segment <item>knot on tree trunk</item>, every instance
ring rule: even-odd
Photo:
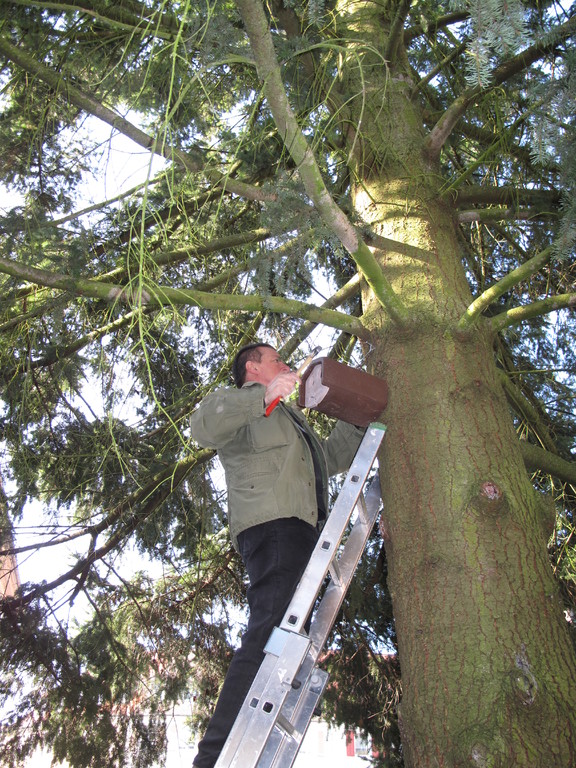
[[[486,744],[479,742],[474,744],[470,752],[470,758],[467,764],[471,768],[500,768],[503,766],[503,762],[498,755],[494,754],[492,748]]]
[[[527,658],[524,649],[515,657],[515,665],[510,674],[510,680],[513,694],[516,700],[525,706],[529,706],[533,705],[537,695],[538,690],[538,686],[536,678],[532,671],[531,666]]]
[[[483,498],[487,500],[491,503],[498,503],[503,496],[503,493],[499,486],[492,482],[489,481],[482,484],[481,489],[481,494]]]
[[[449,756],[451,760],[450,765],[456,768],[510,768],[505,756],[506,750],[502,737],[495,728],[494,723],[486,722],[478,722],[471,725],[461,736],[461,740]]]
[[[484,481],[481,485],[478,491],[471,501],[471,506],[479,515],[501,516],[507,513],[509,508],[505,493],[499,485],[492,481]]]

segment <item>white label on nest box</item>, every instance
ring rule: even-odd
[[[329,391],[329,388],[323,384],[321,380],[322,366],[319,364],[314,366],[306,380],[305,387],[305,407],[313,408],[319,405]]]

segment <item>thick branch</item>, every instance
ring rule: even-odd
[[[458,324],[459,330],[466,330],[471,327],[481,313],[501,296],[516,285],[528,279],[545,265],[550,259],[552,248],[550,247],[535,256],[528,261],[512,271],[477,297],[467,309]]]
[[[270,312],[284,314],[316,322],[348,332],[361,338],[367,338],[367,331],[360,320],[330,309],[323,309],[300,301],[272,296],[225,294],[216,294],[190,289],[177,289],[156,285],[143,285],[139,283],[127,286],[108,284],[81,278],[73,278],[69,276],[29,267],[7,259],[0,258],[0,271],[31,282],[68,292],[78,296],[85,296],[109,302],[120,302],[136,308],[159,308],[185,304],[212,310],[254,312]]]
[[[544,209],[540,210],[536,207],[530,209],[508,208],[503,208],[499,207],[495,208],[462,211],[457,216],[458,222],[463,223],[480,222],[485,223],[505,221],[530,221],[544,218],[557,217],[557,213],[551,211],[547,205]]]
[[[396,11],[390,30],[385,56],[386,61],[393,65],[396,60],[400,44],[403,40],[404,26],[412,3],[411,0],[401,0]]]
[[[489,187],[468,186],[456,191],[448,191],[446,196],[455,201],[457,206],[469,206],[473,204],[490,205],[490,204],[515,206],[520,205],[534,205],[550,211],[557,211],[562,195],[556,190],[548,190],[530,189],[512,186]]]
[[[192,258],[220,252],[241,246],[264,241],[272,235],[268,228],[259,228],[253,230],[237,233],[212,240],[204,245],[170,251],[163,251],[155,254],[151,257],[155,265],[164,267],[175,265]],[[224,282],[229,277],[247,269],[247,263],[239,264],[222,274],[202,283],[202,289],[206,290]],[[94,278],[100,281],[105,281],[124,279],[127,274],[127,268],[122,266]]]
[[[5,39],[0,36],[0,52],[15,63],[25,71],[39,78],[50,86],[71,104],[97,117],[132,140],[137,144],[149,151],[171,160],[176,160],[189,171],[198,172],[202,167],[203,161],[189,153],[173,150],[158,139],[147,134],[121,116],[78,88],[66,82],[60,73],[52,70],[38,62],[35,58],[21,48],[14,46]]]
[[[521,451],[525,466],[531,471],[540,471],[552,475],[560,480],[571,484],[576,485],[576,462],[568,462],[557,455],[526,441],[520,441]]]
[[[456,12],[440,16],[424,26],[417,24],[405,30],[404,35],[404,44],[407,45],[415,38],[424,35],[429,36],[434,33],[453,24],[461,23],[470,17],[469,11],[458,11]]]
[[[442,116],[428,137],[427,147],[430,157],[437,157],[442,147],[458,121],[463,115],[470,104],[477,99],[480,94],[487,93],[527,68],[553,50],[562,42],[568,39],[576,33],[576,16],[564,24],[559,26],[535,44],[495,69],[492,74],[490,87],[473,86],[465,90],[463,94],[457,98]]]
[[[493,317],[489,322],[492,329],[497,332],[506,327],[518,324],[526,320],[553,312],[562,309],[576,309],[576,293],[568,293],[552,296],[547,298],[530,304],[514,308]]]
[[[360,238],[358,233],[328,192],[313,153],[301,131],[287,98],[263,6],[260,0],[236,0],[242,16],[256,61],[257,70],[262,81],[268,103],[279,132],[288,151],[298,167],[306,191],[324,221],[337,236],[354,260],[382,305],[398,324],[405,324],[408,319],[407,311],[384,276],[381,269],[369,248]]]
[[[271,231],[265,228],[259,228],[218,238],[199,246],[171,251],[165,251],[154,253],[151,259],[157,267],[173,266],[193,258],[223,251],[245,245],[261,242],[271,237]],[[251,268],[250,260],[246,259],[238,262],[232,267],[211,278],[198,282],[195,286],[196,290],[210,291]],[[49,310],[54,302],[47,302],[39,305],[33,310],[14,317],[0,325],[0,333],[23,322],[32,317],[40,315]],[[125,265],[93,277],[91,279],[101,282],[121,281],[127,279],[128,271]],[[20,290],[13,298],[19,300],[25,297],[26,292]],[[103,246],[99,246],[96,250],[98,254]],[[282,248],[275,249],[281,255]]]
[[[549,426],[544,419],[541,411],[534,402],[528,399],[518,386],[514,382],[510,374],[500,369],[499,370],[499,378],[507,399],[509,403],[518,416],[528,427],[531,433],[535,435],[547,453],[556,454],[558,453],[555,443],[550,433]]]
[[[50,366],[72,355],[95,340],[134,322],[141,310],[137,309],[80,337],[70,344],[53,348],[41,358],[35,360],[25,359],[20,361],[15,365],[0,372],[0,380],[7,381],[20,372]],[[163,253],[155,259],[155,265],[173,265],[191,257],[222,250],[246,243],[257,242],[270,236],[269,230],[261,229],[250,232],[237,234],[211,241],[209,245]],[[211,278],[195,284],[195,290],[210,292],[250,269],[253,261],[245,259]],[[40,303],[34,311],[19,315],[0,326],[0,333],[27,321],[33,316],[44,314],[53,306],[57,306],[62,300]],[[324,303],[321,307],[332,309],[343,303],[352,291],[346,286]],[[127,273],[126,266],[95,278],[100,282],[110,282],[111,278],[125,278]],[[274,255],[280,258],[283,252],[293,246],[293,240],[284,247],[275,249]],[[308,333],[316,327],[317,323],[304,323]],[[357,275],[348,285],[354,283],[356,292],[360,289]],[[142,311],[149,312],[156,308],[146,307]]]

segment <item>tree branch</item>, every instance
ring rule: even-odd
[[[7,382],[14,376],[21,372],[50,366],[72,355],[92,342],[135,321],[140,313],[155,311],[155,306],[131,311],[122,317],[95,329],[67,345],[51,348],[49,352],[41,358],[35,360],[23,359],[18,364],[0,371],[0,380]],[[211,241],[209,245],[163,253],[154,259],[156,266],[173,265],[191,257],[219,251],[246,243],[257,242],[270,237],[270,232],[264,228],[250,232],[241,233]],[[242,273],[250,270],[253,261],[246,259],[212,278],[197,283],[195,289],[210,292]],[[357,274],[351,281],[321,305],[325,309],[334,309],[359,290],[359,280]],[[33,311],[13,318],[0,326],[0,333],[28,320],[32,317],[46,312],[50,307],[50,302],[44,302]],[[111,278],[125,277],[128,271],[124,266],[113,271],[94,278],[99,282],[109,282]],[[319,323],[309,321],[303,325],[297,335],[302,341]],[[294,239],[282,247],[274,250],[274,256],[280,258],[283,252],[293,247]],[[62,301],[60,299],[51,302],[55,307]]]
[[[478,169],[495,156],[501,154],[501,146],[509,146],[511,136],[515,135],[520,127],[524,124],[537,108],[543,104],[543,100],[540,100],[536,105],[525,111],[515,120],[503,130],[499,132],[496,138],[490,137],[487,148],[473,161],[471,161],[465,170],[455,179],[450,184],[443,192],[448,192],[462,187],[466,180],[472,177]],[[527,156],[530,158],[529,151]]]
[[[349,281],[326,301],[322,306],[324,308],[334,308],[341,305],[345,301],[351,298],[359,292],[360,288],[360,277],[357,272]],[[289,342],[283,345],[281,350],[281,354],[286,357],[292,354],[303,340],[317,327],[317,324],[307,320],[292,336]]]
[[[462,22],[469,18],[470,14],[468,11],[460,11],[440,16],[425,26],[418,24],[405,30],[404,35],[404,41],[405,45],[409,43],[415,38],[424,35],[428,35],[453,24]]]
[[[569,293],[552,296],[547,298],[530,304],[514,308],[495,316],[490,319],[489,323],[493,331],[498,332],[504,328],[520,323],[531,318],[541,316],[562,309],[576,309],[576,293]]]
[[[549,425],[545,421],[542,412],[537,403],[528,399],[521,389],[514,381],[510,372],[498,368],[499,379],[509,404],[516,413],[520,420],[524,421],[532,434],[536,436],[546,452],[557,455],[558,452],[554,441],[550,433]]]
[[[531,189],[512,186],[490,187],[467,186],[459,190],[447,191],[447,196],[454,201],[457,206],[468,206],[474,204],[488,205],[492,204],[513,206],[524,205],[534,205],[551,210],[557,209],[561,200],[561,193],[556,190],[549,190]]]
[[[559,214],[552,212],[547,205],[544,209],[540,210],[536,207],[532,209],[523,209],[511,207],[505,208],[473,209],[465,211],[461,211],[457,216],[458,222],[463,223],[480,222],[485,223],[505,221],[529,221],[544,218],[555,217]]]
[[[77,296],[85,296],[109,302],[122,302],[135,309],[145,307],[157,309],[184,304],[191,305],[206,309],[228,311],[237,310],[245,312],[270,312],[284,314],[316,322],[348,332],[361,338],[367,338],[368,333],[361,320],[333,310],[320,308],[301,301],[272,296],[225,294],[216,294],[190,289],[177,289],[156,285],[137,283],[133,285],[124,286],[100,282],[83,278],[76,278],[23,265],[7,259],[0,258],[0,271],[34,283],[69,292]]]
[[[108,207],[115,203],[131,197],[141,190],[148,190],[159,181],[158,177],[155,179],[149,179],[113,197],[85,207],[79,210],[74,211],[57,219],[46,220],[42,225],[53,227],[60,227],[68,222],[73,221],[89,213],[103,209]]]
[[[520,440],[521,451],[525,466],[532,471],[540,471],[555,476],[561,481],[576,485],[576,462],[569,462],[563,459],[559,456],[524,440]]]
[[[480,314],[506,292],[516,285],[526,280],[542,268],[549,261],[553,247],[549,247],[512,271],[477,297],[468,308],[460,320],[457,327],[462,331],[468,330],[474,323]]]
[[[541,40],[521,53],[494,69],[492,73],[491,83],[489,87],[474,86],[467,89],[452,104],[445,112],[430,133],[427,143],[427,150],[431,158],[436,158],[451,132],[468,107],[479,95],[488,93],[496,87],[527,68],[576,33],[576,15],[566,23],[555,28]]]
[[[533,158],[529,146],[517,144],[518,142],[512,140],[512,133],[509,126],[502,130],[503,135],[507,136],[507,140],[505,145],[507,154],[512,157],[519,159],[522,163],[526,164],[529,168],[533,168]],[[469,137],[481,144],[490,145],[494,142],[494,136],[493,132],[473,123],[466,121],[462,121],[459,125],[459,129],[465,137]],[[557,164],[548,157],[545,170],[552,172],[558,172],[559,169]],[[525,115],[529,117],[532,112],[526,112]],[[513,125],[520,121],[520,117]],[[537,170],[542,171],[542,166]]]
[[[67,303],[60,296],[55,299],[53,298],[47,301],[40,301],[28,311],[19,313],[11,317],[0,325],[0,335],[32,319],[43,315]]]
[[[432,80],[465,51],[467,46],[467,42],[463,42],[450,53],[443,58],[429,73],[414,85],[413,90],[414,95],[421,90]]]
[[[302,24],[292,4],[285,3],[284,0],[270,0],[269,6],[275,19],[277,19],[289,40],[301,41],[305,34]],[[304,51],[299,51],[299,59],[302,63],[303,68],[307,75],[311,81],[316,77],[316,61],[313,50],[309,49]]]
[[[194,257],[203,256],[249,244],[261,242],[271,237],[271,231],[265,227],[255,229],[218,238],[199,246],[156,253],[152,256],[154,264],[162,267],[173,266]],[[223,273],[197,285],[197,289],[209,290],[225,281],[233,275],[246,270],[249,266],[247,262],[242,264],[238,264]],[[127,268],[122,266],[93,278],[99,281],[105,281],[124,279],[127,274]]]
[[[177,476],[182,469],[181,465],[187,468],[186,473],[194,466],[208,462],[214,455],[214,451],[210,449],[202,449],[193,456],[170,466],[158,473],[149,481],[112,509],[99,523],[86,526],[78,531],[54,538],[42,543],[36,543],[8,549],[0,551],[0,555],[11,554],[18,554],[67,543],[87,535],[95,538],[116,523],[119,519],[136,505],[145,501],[153,495],[156,490],[168,480]],[[176,487],[173,483],[172,490]],[[192,460],[192,466],[188,466]]]
[[[373,291],[377,299],[399,325],[404,325],[408,320],[408,313],[383,274],[379,264],[366,244],[328,192],[313,153],[300,129],[286,94],[263,6],[260,0],[236,0],[244,22],[255,58],[258,74],[263,83],[264,91],[275,122],[287,150],[297,165],[306,191],[324,221],[337,236],[354,260]]]
[[[73,343],[59,347],[52,347],[48,353],[41,358],[35,360],[23,359],[10,368],[6,368],[0,372],[0,380],[7,382],[14,376],[21,372],[53,365],[62,360],[71,356],[95,340],[115,331],[135,321],[142,310],[136,308],[122,317],[104,325],[77,339]]]
[[[396,11],[390,30],[386,50],[384,57],[388,63],[393,65],[397,57],[399,45],[403,40],[405,22],[411,7],[411,0],[401,0]]]

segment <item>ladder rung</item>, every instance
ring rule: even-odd
[[[331,561],[329,568],[329,572],[331,577],[332,582],[339,586],[341,586],[343,582],[342,581],[341,574],[339,566],[339,562],[336,558]]]

